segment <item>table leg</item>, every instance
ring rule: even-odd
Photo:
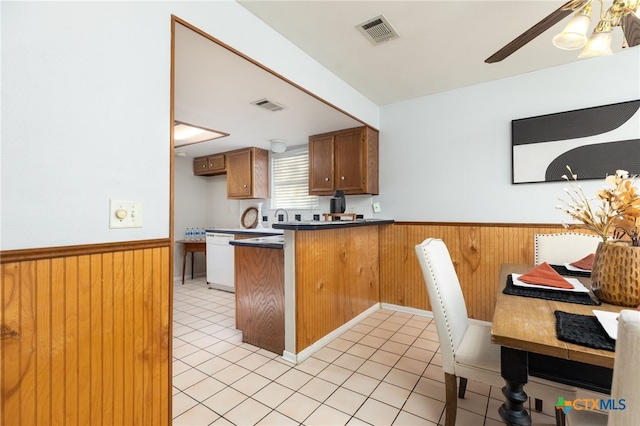
[[[182,285],[184,285],[185,273],[186,263],[187,251],[185,250],[183,250],[183,256],[182,275]]]
[[[194,278],[194,262],[195,252],[191,252],[191,265],[192,277],[192,281]]]
[[[502,392],[506,399],[505,403],[499,408],[499,414],[502,419],[507,425],[530,426],[532,421],[529,413],[524,409],[524,403],[529,399],[524,391],[524,386],[527,382],[528,358],[528,353],[524,351],[508,348],[503,346],[501,349],[501,374],[507,384],[503,387]]]

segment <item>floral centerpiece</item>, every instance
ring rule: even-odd
[[[565,190],[569,197],[569,201],[561,199],[564,204],[556,207],[581,223],[568,225],[564,227],[582,228],[590,230],[600,236],[603,240],[596,251],[591,272],[592,290],[604,302],[625,306],[640,306],[640,196],[636,185],[637,175],[630,176],[627,171],[619,170],[613,175],[608,175],[605,179],[605,187],[597,191],[594,197],[587,197],[578,181],[577,175],[567,166],[570,176],[562,176],[571,186]]]
[[[556,207],[583,224],[565,225],[567,227],[576,227],[588,229],[599,235],[606,244],[612,236],[616,241],[629,237],[633,246],[640,246],[640,197],[635,183],[638,175],[630,176],[626,170],[617,170],[614,175],[608,175],[605,179],[606,187],[597,191],[594,198],[587,197],[578,181],[577,175],[572,172],[571,168],[567,166],[571,179],[566,175],[561,176],[569,183],[570,187],[565,189],[571,201],[561,200],[564,204]]]
[[[595,254],[591,271],[591,288],[601,301],[616,305],[640,307],[640,197],[635,183],[638,176],[630,176],[626,170],[616,170],[615,175],[608,175],[605,179],[605,187],[597,191],[594,198],[587,197],[578,182],[578,176],[567,166],[571,177],[562,176],[569,184],[571,188],[565,189],[571,201],[562,200],[564,204],[557,207],[582,224],[564,225],[570,227],[586,228],[598,234],[602,239]]]

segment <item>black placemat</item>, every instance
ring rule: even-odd
[[[602,302],[592,299],[588,293],[551,290],[541,289],[528,287],[516,286],[513,284],[513,280],[510,273],[507,277],[507,282],[504,290],[503,291],[504,294],[543,299],[564,302],[586,305],[598,306]]]
[[[568,342],[596,349],[602,349],[610,351],[615,351],[615,340],[610,338],[595,316],[576,314],[556,310],[554,312],[556,319],[556,331],[558,339]]]
[[[577,271],[573,271],[568,269],[563,265],[550,265],[552,269],[553,269],[561,275],[568,276],[580,277],[584,277],[588,278],[591,277],[591,272]]]

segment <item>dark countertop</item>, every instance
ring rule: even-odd
[[[354,221],[349,221],[345,220],[339,221],[313,221],[303,222],[299,221],[293,222],[279,222],[272,225],[274,229],[290,230],[294,230],[298,231],[303,230],[313,230],[334,229],[338,228],[362,226],[381,225],[394,223],[394,220],[388,219],[359,219]]]
[[[236,240],[231,240],[229,244],[236,246],[246,246],[251,247],[262,248],[283,249],[284,245],[284,235],[273,235],[262,237],[252,238]]]
[[[230,234],[249,235],[253,235],[258,234],[266,236],[273,236],[282,235],[283,231],[278,229],[268,228],[214,228],[210,229],[206,229],[206,232],[211,233]]]

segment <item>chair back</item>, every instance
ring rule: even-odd
[[[558,233],[556,234],[536,234],[534,237],[534,261],[536,265],[546,262],[550,264],[560,265],[573,262],[579,260],[596,251],[598,244],[603,241],[599,236],[579,233]]]
[[[609,410],[607,426],[622,426],[639,424],[640,418],[640,311],[622,310],[619,317],[618,332],[616,345],[611,398],[617,401],[624,398],[626,406],[624,410]]]
[[[442,240],[429,238],[414,247],[421,267],[434,317],[441,346],[443,369],[445,373],[455,374],[454,367],[455,353],[468,327],[468,314],[461,287],[447,248]]]

